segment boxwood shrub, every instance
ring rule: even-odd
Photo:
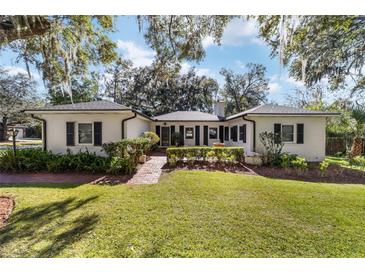
[[[210,161],[220,163],[226,163],[243,162],[244,158],[244,149],[241,147],[203,147],[195,146],[193,147],[173,147],[167,148],[166,152],[167,156],[167,160],[170,165],[174,165],[182,162],[193,163],[197,161]]]

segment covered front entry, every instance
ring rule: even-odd
[[[166,147],[170,145],[170,128],[168,127],[162,127],[161,138],[161,146]]]

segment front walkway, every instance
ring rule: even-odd
[[[139,168],[137,172],[128,182],[128,184],[153,184],[158,183],[158,181],[162,172],[162,168],[167,162],[166,156],[165,153],[161,152],[160,153],[156,152],[158,153],[153,153],[150,157],[150,159]]]

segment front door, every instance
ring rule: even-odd
[[[165,147],[168,146],[169,146],[170,133],[169,130],[171,128],[167,127],[162,127],[161,141],[161,145]]]

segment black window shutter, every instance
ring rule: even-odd
[[[158,125],[157,124],[155,129],[156,133],[160,139],[159,146],[161,141],[160,130],[160,126]]]
[[[94,146],[101,146],[102,144],[102,122],[94,122]]]
[[[229,127],[224,127],[224,139],[225,141],[229,141]]]
[[[75,123],[73,122],[66,122],[66,145],[69,146],[74,146],[75,144]]]
[[[219,138],[221,143],[225,142],[224,141],[224,135],[223,137],[224,133],[224,126],[220,125],[219,128]]]
[[[242,142],[245,143],[246,143],[247,133],[246,134],[247,130],[247,127],[245,123],[244,125],[240,126],[240,140],[244,141]]]
[[[204,126],[204,145],[208,146],[208,126]]]
[[[184,130],[184,126],[182,125],[179,126],[180,138],[180,145],[183,146],[184,144],[184,133],[185,135]]]
[[[200,145],[200,127],[201,126],[197,125],[195,127],[195,145],[198,146]]]
[[[279,123],[275,123],[274,126],[274,134],[280,138],[281,140],[281,124]],[[278,141],[276,137],[275,140],[276,138],[275,143],[278,143]]]
[[[235,126],[231,129],[233,129],[232,133],[233,132],[232,140],[235,142],[237,142],[238,138],[237,139],[238,129],[237,130],[238,126]]]
[[[175,132],[175,127],[176,126],[172,125],[170,127],[170,140],[171,138],[170,143],[172,145],[174,145],[173,142],[174,144],[173,139],[173,135]]]
[[[302,122],[301,124],[297,124],[297,144],[304,144],[304,125]]]

